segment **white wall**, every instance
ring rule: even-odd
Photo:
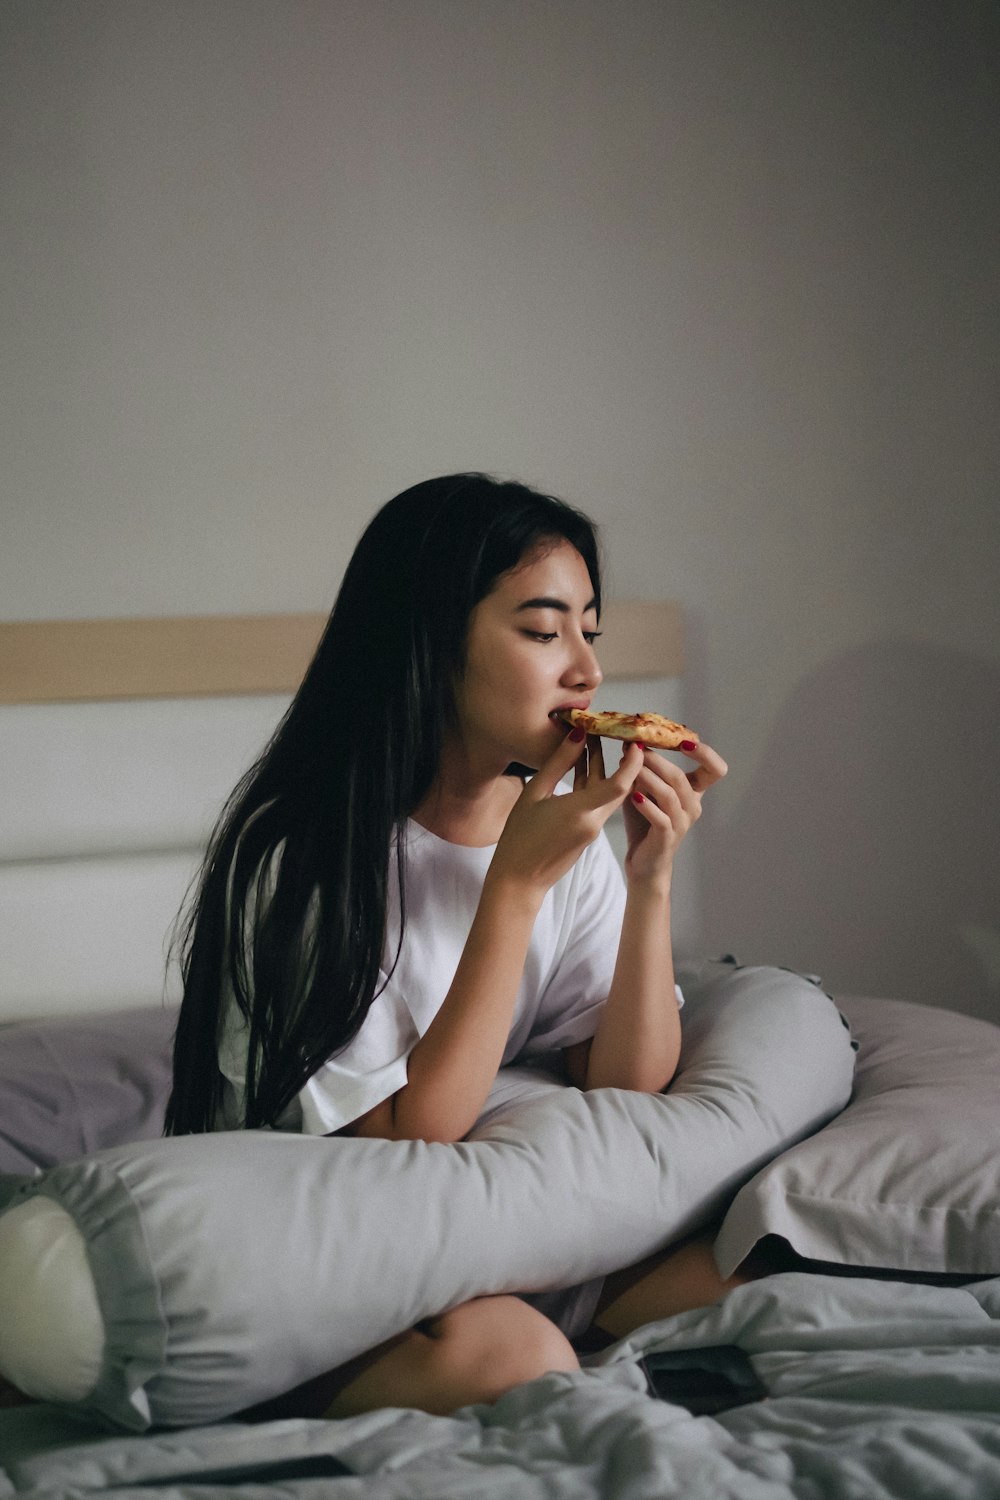
[[[410,481],[454,467],[492,468],[555,489],[603,520],[617,593],[678,596],[689,610],[693,660],[685,711],[733,763],[686,869],[700,883],[704,946],[818,970],[833,985],[943,1000],[1000,1019],[1000,908],[996,854],[1000,632],[996,277],[999,13],[993,5],[749,0],[5,0],[0,12],[0,146],[3,168],[0,614],[5,618],[321,608],[329,605],[351,546],[376,505]]]

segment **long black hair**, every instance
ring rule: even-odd
[[[370,523],[352,556],[325,631],[299,690],[262,755],[232,791],[214,831],[180,938],[183,999],[174,1042],[173,1085],[166,1116],[167,1134],[209,1131],[222,1097],[217,1048],[225,996],[231,991],[249,1029],[244,1124],[250,1128],[273,1125],[310,1076],[358,1033],[375,996],[384,948],[392,845],[403,920],[403,843],[395,835],[432,786],[446,733],[455,724],[455,690],[463,671],[469,615],[499,578],[545,541],[567,539],[584,558],[600,611],[600,564],[595,526],[577,509],[519,483],[468,473],[435,478],[390,499]]]

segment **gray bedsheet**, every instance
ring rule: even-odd
[[[447,1419],[389,1410],[342,1422],[288,1421],[251,1426],[237,1422],[136,1436],[108,1436],[43,1406],[0,1412],[0,1497],[29,1495],[41,1500],[100,1494],[168,1500],[234,1493],[257,1500],[374,1497],[384,1500],[594,1500],[789,1500],[1000,1500],[1000,1279],[959,1288],[790,1273],[740,1288],[718,1306],[648,1326],[573,1376],[551,1376],[513,1392],[492,1407],[473,1407]],[[635,1356],[645,1350],[736,1343],[749,1353],[770,1398],[709,1419],[647,1396]]]

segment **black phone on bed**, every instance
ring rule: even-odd
[[[692,1349],[650,1352],[639,1362],[646,1376],[651,1394],[685,1408],[694,1415],[714,1415],[737,1406],[765,1399],[768,1393],[745,1352],[736,1345],[720,1345]]]

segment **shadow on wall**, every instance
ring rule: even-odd
[[[708,836],[702,851],[706,951],[732,950],[745,962],[770,962],[815,972],[835,991],[911,998],[1000,1022],[1000,668],[952,650],[886,640],[838,656],[802,682],[779,716],[756,779],[724,826],[702,825]]]

